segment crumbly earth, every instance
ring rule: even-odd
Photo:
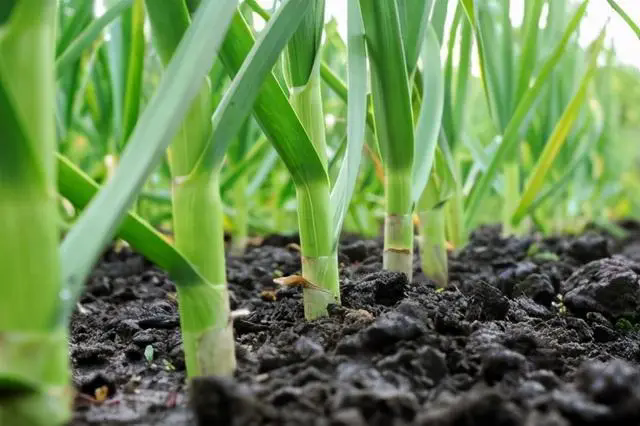
[[[329,317],[310,322],[304,320],[300,289],[274,288],[273,277],[300,272],[300,260],[295,238],[269,237],[241,257],[228,258],[227,267],[233,309],[246,308],[251,314],[235,321],[238,370],[233,379],[205,378],[193,381],[187,397],[175,288],[167,275],[130,250],[108,251],[94,270],[71,324],[71,351],[74,382],[79,392],[75,405],[73,425],[265,425],[356,426],[362,425],[513,426],[640,425],[640,329],[637,325],[640,302],[640,225],[630,221],[623,223],[632,236],[619,242],[601,231],[590,230],[579,236],[503,238],[496,226],[477,229],[467,247],[450,258],[450,288],[440,292],[422,273],[417,256],[413,283],[408,283],[404,275],[381,271],[381,240],[342,239],[340,247],[342,306],[331,306]]]

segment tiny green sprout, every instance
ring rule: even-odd
[[[556,296],[556,300],[552,302],[552,306],[556,309],[559,315],[564,316],[568,313],[565,305],[563,300],[563,296],[559,294]]]
[[[534,255],[533,258],[534,261],[545,262],[555,262],[559,260],[559,259],[558,255],[552,252],[548,251],[544,251]]]
[[[527,252],[527,256],[529,257],[533,257],[540,252],[541,249],[539,244],[537,242],[533,242],[530,246]]]
[[[147,345],[145,348],[144,352],[144,356],[146,360],[150,363],[154,362],[153,361],[154,355],[154,349],[152,345]]]
[[[628,319],[624,318],[619,318],[621,319],[618,319],[615,325],[616,329],[626,333],[630,332],[634,330],[634,326]]]

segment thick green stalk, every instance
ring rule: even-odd
[[[253,108],[255,119],[275,147],[291,175],[296,187],[298,204],[299,224],[303,262],[309,264],[304,258],[314,258],[330,256],[333,250],[332,237],[333,225],[331,221],[329,205],[329,180],[318,151],[311,142],[305,129],[298,118],[276,78],[272,74],[267,76],[257,95]],[[249,28],[241,15],[236,14],[231,25],[221,51],[221,59],[228,73],[233,76],[238,72],[254,41]],[[303,266],[303,274],[310,277],[310,281],[316,286],[320,285],[314,275],[336,276],[325,282],[333,284],[331,288],[325,283],[325,290],[318,290],[323,295],[332,294],[331,301],[339,302],[339,290],[337,278],[337,272],[328,274],[312,274],[314,267],[313,262],[311,267]],[[317,304],[318,312],[326,313],[326,302],[321,306]]]
[[[190,376],[217,374],[222,375],[231,374],[235,368],[235,355],[232,325],[229,315],[229,297],[226,283],[223,230],[222,224],[223,218],[222,205],[219,193],[219,181],[217,173],[193,175],[183,181],[179,176],[175,178],[172,186],[174,231],[176,248],[194,264],[208,281],[199,285],[178,287],[182,333],[187,370]],[[181,142],[178,138],[174,143],[172,152],[175,157]],[[174,175],[179,173],[176,160],[172,165]]]
[[[330,186],[323,181],[304,186],[297,186],[298,212],[302,260],[302,276],[321,289],[304,289],[305,318],[313,319],[327,314],[326,307],[328,303],[338,303],[340,299],[337,251],[332,240],[333,226],[330,205]],[[292,89],[291,102],[303,126],[307,131],[325,169],[327,165],[326,143],[318,67],[314,67],[309,80],[306,86]]]
[[[222,205],[219,193],[219,170],[207,170],[192,174],[212,132],[211,118],[212,109],[209,84],[205,84],[194,101],[182,127],[169,150],[169,159],[172,177],[173,221],[176,248],[196,267],[208,282],[178,289],[181,322],[187,370],[190,377],[205,375],[229,375],[235,368],[235,355],[225,270]],[[168,64],[182,36],[189,24],[189,13],[183,0],[159,2],[147,0],[146,4],[153,30],[156,47],[164,64]]]
[[[397,170],[390,167],[385,167],[385,183],[384,187],[386,211],[384,229],[384,240],[383,267],[388,270],[406,273],[409,281],[412,281],[413,265],[413,238],[414,230],[411,212],[412,201],[411,190],[411,170]]]
[[[397,5],[395,1],[360,0],[361,9],[367,45],[376,134],[385,169],[385,190],[386,208],[383,267],[389,270],[405,273],[412,280],[413,226],[411,216],[413,205],[411,190],[414,149],[413,121],[407,73],[406,67],[398,65],[406,63],[402,41]]]
[[[296,186],[296,191],[298,203],[298,214],[299,228],[302,257],[302,276],[319,288],[305,288],[304,293],[304,303],[305,317],[310,320],[327,314],[327,303],[340,303],[339,281],[337,255],[334,249],[332,218],[330,214],[329,193],[329,186],[322,182],[312,182],[306,186]]]
[[[304,290],[304,306],[306,319],[313,319],[327,314],[326,306],[339,300],[339,290],[337,252],[332,241],[333,227],[330,205],[330,186],[324,182],[315,182],[304,186],[297,185],[299,227],[301,244],[303,277],[320,289],[308,288]],[[290,85],[290,101],[310,139],[326,172],[328,168],[327,148],[320,81],[320,62],[321,42],[324,20],[324,0],[311,0],[312,4],[299,27],[289,42],[287,50],[287,78]]]
[[[23,426],[64,424],[69,418],[71,398],[65,325],[55,321],[60,308],[61,287],[59,267],[57,215],[55,192],[55,143],[54,106],[55,86],[54,73],[56,2],[52,0],[20,0],[2,6],[3,12],[0,16],[0,127],[3,131],[0,146],[0,263],[3,295],[0,299],[0,424]]]

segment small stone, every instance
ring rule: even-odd
[[[363,309],[358,309],[354,310],[348,310],[345,315],[345,323],[356,327],[361,326],[365,326],[369,324],[374,321],[374,316],[369,312]]]

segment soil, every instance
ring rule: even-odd
[[[640,224],[628,221],[621,224],[631,235],[622,242],[594,228],[579,236],[502,238],[498,227],[479,228],[463,251],[450,257],[450,287],[441,292],[424,276],[416,255],[413,284],[402,274],[381,271],[381,241],[345,237],[340,246],[342,306],[330,306],[330,316],[311,322],[304,321],[300,288],[275,289],[273,277],[300,272],[300,260],[295,238],[273,236],[248,249],[244,256],[227,258],[227,271],[234,309],[247,308],[251,314],[234,322],[239,369],[233,379],[204,378],[193,381],[188,400],[174,285],[166,274],[127,249],[109,249],[93,272],[73,319],[70,338],[74,383],[80,392],[75,402],[73,425],[298,425],[319,426],[374,425],[501,426],[640,425],[640,317]]]

